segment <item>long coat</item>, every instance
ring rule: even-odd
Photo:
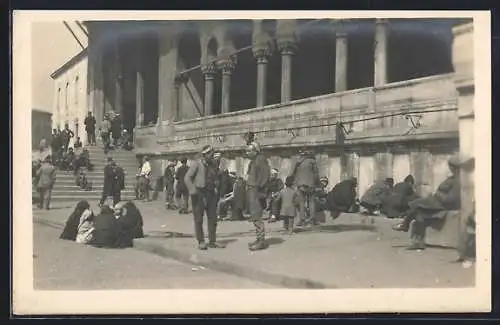
[[[347,212],[354,204],[356,200],[356,184],[351,180],[345,180],[336,184],[331,191],[327,194],[327,208],[331,211],[336,211]]]
[[[298,187],[304,186],[311,187],[315,187],[319,185],[319,171],[317,163],[315,157],[312,155],[307,155],[298,157],[292,169],[292,174],[289,176],[292,176],[294,180],[294,184]]]
[[[393,186],[392,192],[382,199],[382,205],[381,212],[391,218],[399,216],[403,213],[409,209],[408,203],[418,198],[418,195],[415,193],[412,185],[406,182],[400,182]]]
[[[386,195],[390,194],[391,190],[391,188],[382,180],[375,182],[364,194],[361,198],[361,202],[369,204],[375,206],[382,204],[382,201]]]
[[[103,194],[108,196],[112,196],[114,194],[117,187],[115,183],[115,172],[113,166],[109,164],[105,166],[104,171],[104,177]]]
[[[409,206],[413,211],[418,210],[428,213],[428,217],[444,217],[444,215],[436,215],[436,212],[448,210],[460,210],[461,204],[461,191],[459,174],[449,177],[440,184],[435,194],[425,198],[420,198],[409,202]]]

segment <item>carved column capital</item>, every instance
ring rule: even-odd
[[[236,60],[234,56],[227,59],[221,60],[217,62],[217,68],[221,71],[223,75],[231,75],[236,65]]]
[[[257,63],[266,63],[268,62],[268,58],[272,55],[272,49],[268,46],[262,46],[258,47],[254,47],[252,50],[253,54],[257,61]]]
[[[298,47],[298,43],[296,40],[290,39],[279,39],[278,42],[278,47],[281,53],[281,54],[288,55],[294,55]]]
[[[217,68],[215,64],[213,63],[209,63],[201,66],[201,70],[206,80],[207,79],[214,79],[217,73]]]

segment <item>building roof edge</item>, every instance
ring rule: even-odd
[[[57,78],[57,77],[80,61],[87,56],[87,48],[86,48],[82,50],[77,54],[71,58],[61,66],[53,72],[50,76],[53,79]]]

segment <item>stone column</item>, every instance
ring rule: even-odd
[[[277,39],[278,47],[281,53],[282,61],[281,97],[281,103],[285,104],[289,102],[292,96],[291,92],[292,86],[292,82],[291,78],[292,74],[292,59],[298,45],[298,39],[296,33],[296,20],[284,20],[282,21],[278,21],[277,30]]]
[[[103,63],[103,50],[98,48],[94,53],[95,57],[94,64],[95,62],[94,77],[95,75],[94,83],[95,87],[94,94],[94,99],[93,103],[94,111],[94,116],[96,120],[96,126],[98,129],[101,125],[104,115],[105,106],[104,103],[105,99],[104,92],[104,86]]]
[[[142,49],[143,44],[139,41],[137,41],[136,64],[136,127],[143,126],[144,120],[144,70],[143,59],[144,61]]]
[[[123,106],[123,102],[122,81],[123,76],[121,56],[120,49],[120,42],[118,39],[114,45],[114,70],[115,90],[114,107],[114,111],[122,115]]]
[[[475,110],[474,103],[475,92],[474,69],[474,29],[473,22],[453,27],[454,38],[452,48],[452,59],[455,72],[455,84],[458,94],[458,106],[460,153],[469,156],[474,157]],[[462,171],[461,180],[461,202],[462,217],[464,218],[468,216],[474,207],[472,199],[475,197],[474,172],[471,176],[468,171]]]
[[[235,67],[235,60],[232,58],[231,58],[218,62],[218,67],[221,71],[222,77],[222,97],[221,114],[228,113],[230,112],[230,102],[231,80],[231,74]]]
[[[204,112],[204,116],[208,116],[213,114],[214,86],[214,81],[216,76],[217,70],[215,64],[209,63],[210,64],[203,65],[201,69],[204,76],[205,84]]]
[[[267,87],[267,69],[268,59],[271,54],[271,51],[269,47],[264,47],[260,48],[254,48],[253,53],[257,61],[257,94],[256,107],[262,107],[266,105]]]
[[[174,95],[174,87],[173,87],[178,65],[178,41],[177,30],[174,26],[166,25],[159,33],[159,69],[158,82],[158,114],[157,135],[161,137],[170,136],[174,134],[174,129],[173,122],[175,114],[175,109],[172,103],[172,98]]]
[[[347,90],[347,79],[348,49],[348,41],[347,34],[342,26],[338,24],[338,30],[336,33],[336,47],[335,70],[335,92],[341,92]]]
[[[388,33],[388,19],[377,19],[375,25],[375,33],[374,74],[374,86],[379,87],[385,85],[387,82],[387,55]]]
[[[279,44],[279,48],[281,53],[282,59],[281,97],[281,103],[285,104],[290,102],[291,98],[292,80],[292,58],[298,44],[291,42],[284,42]]]

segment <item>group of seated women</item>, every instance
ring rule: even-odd
[[[84,200],[79,202],[72,213],[68,218],[60,239],[76,241],[78,243],[89,245],[96,247],[111,248],[122,248],[133,247],[133,238],[143,238],[143,219],[140,212],[133,202],[130,201],[117,203],[114,208],[104,205],[99,214],[95,215],[92,210],[88,201]]]

